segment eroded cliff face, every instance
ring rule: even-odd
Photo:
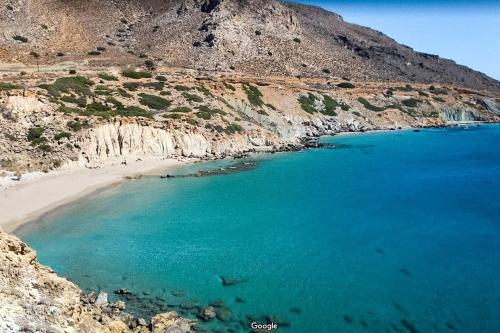
[[[180,318],[175,312],[160,314],[152,318],[152,324],[147,326],[145,322],[123,312],[127,305],[122,302],[108,303],[106,295],[102,293],[97,297],[90,295],[84,295],[76,285],[58,276],[48,268],[39,264],[35,252],[17,238],[0,231],[0,332],[5,333],[30,332],[45,333],[132,333],[163,333],[169,329],[175,332],[191,332],[197,322]]]
[[[81,148],[81,155],[77,163],[94,165],[111,160],[128,160],[146,157],[172,158],[193,157],[197,158],[216,157],[255,150],[270,150],[280,144],[276,136],[258,131],[251,131],[247,133],[232,135],[226,138],[218,138],[210,133],[196,128],[182,129],[168,129],[156,127],[154,123],[149,124],[142,122],[121,119],[117,121],[101,125],[86,131],[78,138],[78,144]]]
[[[104,82],[102,73],[60,77],[60,72],[47,79],[43,74],[25,79],[15,78],[0,91],[0,170],[22,173],[28,171],[49,171],[57,168],[79,166],[98,167],[106,163],[116,163],[145,158],[177,158],[194,157],[203,159],[220,158],[246,152],[263,152],[301,148],[305,139],[348,131],[361,131],[415,127],[445,126],[454,122],[469,121],[500,121],[497,96],[486,98],[482,93],[449,86],[412,85],[399,83],[342,82],[334,84],[330,81],[271,78],[266,80],[253,78],[203,76],[188,72],[160,72],[143,79],[130,78],[116,69],[107,74],[113,80]]]

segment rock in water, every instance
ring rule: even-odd
[[[177,312],[172,311],[172,312],[163,313],[155,316],[151,319],[151,323],[152,333],[167,333],[165,332],[174,333],[186,333],[190,332],[195,328],[196,324],[196,320],[189,320],[182,318],[178,316]]]
[[[227,321],[231,319],[232,318],[232,314],[231,310],[227,307],[220,307],[216,309],[216,317],[221,321]]]
[[[199,313],[198,317],[205,321],[209,321],[215,318],[216,316],[216,309],[212,306],[208,306],[208,307],[204,309]]]
[[[126,295],[131,293],[126,289],[124,288],[121,288],[116,290],[115,289],[114,294],[121,295]]]
[[[95,302],[94,301],[94,305],[100,306],[105,305],[108,303],[108,294],[104,292],[100,292]]]
[[[243,279],[228,277],[220,276],[223,286],[233,286],[238,284],[243,283],[248,281],[248,279]]]

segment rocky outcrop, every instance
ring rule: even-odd
[[[440,116],[442,119],[448,122],[468,122],[482,120],[482,117],[476,114],[475,110],[465,108],[458,106],[443,106]]]
[[[140,121],[122,120],[101,125],[86,131],[78,138],[78,144],[81,148],[81,156],[78,163],[86,165],[95,165],[112,159],[129,160],[145,157],[175,158],[190,157],[202,158],[207,157],[219,157],[252,150],[270,150],[279,144],[277,137],[261,131],[250,131],[246,133],[234,135],[223,139],[218,139],[211,133],[194,128],[189,130],[181,130],[156,127],[154,123],[148,124]]]
[[[152,325],[147,326],[144,320],[134,318],[122,311],[126,305],[122,302],[109,303],[106,295],[102,293],[96,296],[85,296],[76,285],[58,276],[54,272],[38,263],[35,252],[17,238],[0,231],[0,332],[7,333],[27,332],[48,333],[137,333],[192,332],[197,321],[182,319],[174,312],[160,314],[152,318]]]

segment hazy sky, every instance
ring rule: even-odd
[[[437,54],[443,57],[452,59],[459,63],[480,71],[500,80],[500,0],[480,1],[439,1],[435,0],[407,1],[385,0],[387,1],[349,0],[323,1],[318,0],[295,0],[299,2],[318,5],[338,13],[343,16],[344,20],[370,27],[383,32],[401,43],[409,46],[418,51]]]

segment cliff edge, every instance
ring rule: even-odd
[[[126,333],[131,332],[138,333],[191,332],[196,322],[180,318],[175,312],[164,313],[153,317],[149,325],[141,318],[136,318],[122,311],[127,307],[123,302],[108,303],[106,293],[84,295],[82,291],[75,285],[67,280],[56,275],[52,270],[39,264],[35,251],[30,248],[16,237],[0,231],[0,332],[6,333],[23,332],[46,332],[57,333],[61,332],[96,333]]]

